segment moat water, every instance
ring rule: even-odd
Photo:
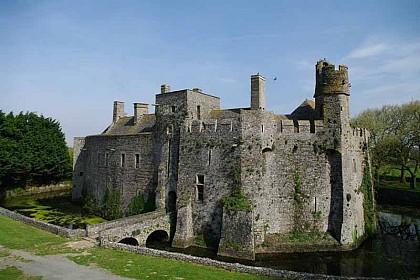
[[[380,226],[376,236],[364,241],[358,249],[347,252],[296,253],[269,255],[257,255],[257,261],[246,261],[234,259],[220,258],[213,252],[200,248],[189,248],[182,250],[166,247],[165,250],[181,252],[198,256],[203,256],[230,262],[239,262],[248,265],[270,267],[270,268],[303,272],[335,275],[395,278],[420,278],[420,243],[419,239],[420,219],[420,208],[381,205],[379,213]],[[55,194],[21,197],[7,199],[1,206],[33,218],[68,228],[83,228],[88,224],[93,224],[106,221],[102,218],[84,212],[80,205],[71,202],[71,197],[65,193]]]
[[[52,193],[40,194],[28,196],[24,196],[9,198],[2,203],[2,207],[6,208],[26,216],[34,218],[41,221],[72,229],[85,228],[87,224],[98,224],[106,221],[105,219],[88,213],[78,204],[71,202],[71,195],[67,192],[54,192]]]

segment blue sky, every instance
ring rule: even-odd
[[[227,1],[131,1],[127,0],[115,1],[36,1],[2,0],[0,6],[0,109],[6,112],[32,111],[57,120],[61,123],[68,145],[72,146],[73,137],[100,133],[112,121],[112,104],[114,100],[126,101],[126,114],[133,115],[132,102],[154,103],[154,94],[159,93],[161,83],[170,84],[172,90],[200,87],[207,93],[221,97],[223,108],[248,107],[250,98],[250,75],[259,72],[267,78],[267,109],[279,113],[289,113],[306,98],[312,98],[314,90],[314,66],[317,60],[324,58],[335,64],[347,64],[352,85],[350,103],[352,116],[368,108],[420,99],[420,1]]]

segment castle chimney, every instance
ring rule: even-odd
[[[253,75],[251,77],[251,109],[260,110],[265,110],[266,105],[265,88],[265,78],[258,73],[259,74]]]
[[[116,101],[114,101],[113,112],[113,121],[114,123],[118,121],[118,119],[123,117],[125,116],[124,107],[124,102]]]
[[[193,88],[192,91],[194,92],[201,93],[204,91],[200,88]]]
[[[162,85],[161,86],[161,94],[168,93],[170,92],[170,86],[165,84],[164,84]]]
[[[134,124],[137,124],[139,120],[140,120],[143,115],[148,114],[148,104],[146,103],[134,103]]]

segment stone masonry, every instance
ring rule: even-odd
[[[220,98],[203,93],[199,88],[171,91],[169,85],[162,85],[160,94],[156,95],[155,114],[148,114],[148,104],[134,103],[134,116],[126,116],[123,102],[115,101],[112,124],[101,134],[75,139],[74,150],[75,161],[73,200],[82,200],[92,196],[100,208],[106,189],[120,192],[122,213],[128,214],[128,206],[135,196],[143,195],[145,199],[154,195],[157,209],[164,209],[171,215],[171,246],[186,247],[193,245],[206,247],[225,255],[253,259],[256,253],[281,251],[282,245],[291,233],[324,233],[335,241],[334,246],[348,248],[365,234],[364,194],[361,190],[365,166],[369,164],[367,152],[368,131],[350,126],[349,105],[350,86],[347,66],[340,65],[338,70],[325,59],[317,62],[314,100],[305,100],[293,113],[281,115],[266,111],[265,80],[260,74],[251,76],[251,103],[249,108],[220,109]],[[250,205],[247,209],[227,209],[223,202],[225,197],[233,195],[239,188]]]

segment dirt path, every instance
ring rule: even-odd
[[[67,259],[65,255],[58,255],[38,256],[30,254],[24,251],[5,249],[0,244],[0,253],[6,251],[11,254],[5,257],[0,257],[0,269],[1,269],[7,266],[16,266],[26,274],[34,276],[41,276],[46,280],[64,279],[65,280],[84,279],[103,280],[125,280],[132,279],[117,276],[112,274],[104,269],[79,265]]]

